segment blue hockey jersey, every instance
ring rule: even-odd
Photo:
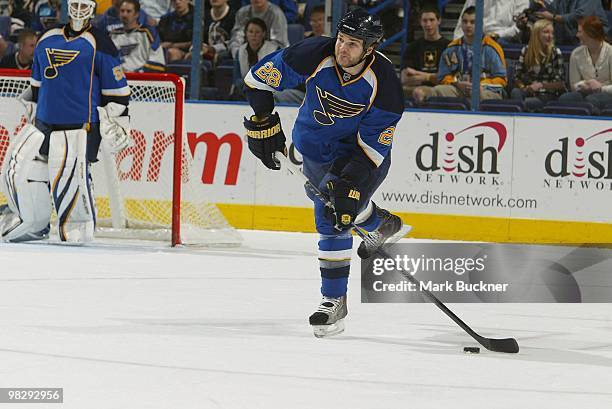
[[[402,86],[391,62],[378,52],[367,58],[365,67],[359,75],[353,76],[345,72],[337,65],[334,55],[335,38],[313,37],[268,55],[253,66],[245,78],[246,86],[265,91],[276,91],[295,87],[300,84],[306,83],[306,95],[295,122],[292,135],[293,142],[300,153],[315,162],[327,163],[342,157],[354,156],[357,151],[362,151],[374,166],[379,166],[390,153],[396,124],[400,120],[403,110]]]
[[[49,124],[81,124],[99,122],[97,107],[105,104],[104,97],[125,97],[131,93],[120,63],[117,50],[106,33],[94,28],[90,27],[77,37],[69,38],[66,34],[68,26],[48,30],[40,39],[35,49],[32,70],[31,86],[38,87],[37,108],[36,117]]]

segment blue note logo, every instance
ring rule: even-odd
[[[358,116],[364,109],[366,105],[360,104],[356,104],[337,97],[326,91],[322,91],[317,85],[316,89],[318,98],[321,105],[322,111],[316,110],[313,111],[313,116],[318,123],[322,125],[332,125],[335,123],[333,118],[348,118]]]
[[[45,68],[44,73],[44,77],[48,79],[52,79],[58,77],[58,72],[57,67],[63,66],[68,64],[74,60],[78,55],[81,51],[72,50],[50,49],[45,49],[49,65]]]
[[[119,51],[119,53],[122,59],[127,56],[131,55],[132,52],[138,48],[139,44],[138,43],[135,43],[131,44],[127,44],[120,46]]]

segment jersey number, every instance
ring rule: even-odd
[[[280,84],[282,77],[282,75],[279,70],[274,67],[272,62],[267,62],[254,73],[265,83],[273,88],[277,88]]]
[[[395,128],[396,127],[390,127],[388,128],[387,128],[379,135],[378,142],[383,145],[389,146],[392,144]]]

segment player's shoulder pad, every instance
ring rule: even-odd
[[[373,105],[379,108],[387,111],[401,114],[404,110],[403,95],[403,91],[402,86],[393,64],[388,58],[381,53],[376,51],[375,58],[370,67],[377,80],[377,93]]]
[[[63,28],[61,27],[54,27],[48,29],[42,33],[37,43],[41,42],[45,39],[55,35],[63,35]]]
[[[451,40],[447,46],[447,48],[451,47],[460,46],[462,43],[462,38],[464,37],[460,37],[460,38],[453,39],[452,42]]]
[[[114,57],[118,57],[119,53],[116,47],[112,41],[109,35],[106,31],[92,26],[89,31],[93,36],[96,42],[97,52],[101,52]]]
[[[151,26],[147,24],[142,24],[137,30],[137,31],[142,32],[146,34],[152,47],[152,48],[156,49],[159,45],[160,42],[159,39],[156,28]]]
[[[335,39],[327,37],[318,36],[302,40],[290,46],[284,50],[282,55],[284,62],[290,66],[297,73],[303,75],[308,75],[312,74],[324,59],[334,54],[334,49]]]
[[[504,55],[504,53],[502,48],[500,44],[490,37],[490,36],[487,35],[483,37],[483,45],[488,46],[495,50],[495,51],[500,57],[501,59]]]

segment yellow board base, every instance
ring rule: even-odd
[[[410,213],[397,213],[408,224],[414,227],[409,237],[429,239],[471,241],[526,243],[567,243],[576,244],[589,243],[608,244],[612,243],[612,224],[598,223],[514,219]],[[313,210],[308,208],[293,207],[217,204],[219,208],[233,227],[245,229],[283,231],[315,232]]]
[[[612,223],[600,223],[515,219],[410,213],[396,213],[408,224],[414,227],[409,237],[428,239],[517,243],[525,243],[612,244]],[[245,229],[279,231],[316,232],[312,208],[254,205],[216,204],[229,222],[235,228]],[[98,198],[99,217],[109,217],[107,201],[103,198]],[[5,203],[4,197],[0,194],[0,204]]]

